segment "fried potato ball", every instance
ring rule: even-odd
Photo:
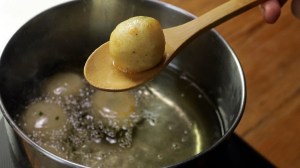
[[[23,114],[22,117],[23,124],[22,125],[23,130],[30,135],[33,140],[34,140],[45,149],[58,156],[65,158],[67,155],[64,138],[66,140],[67,132],[66,134],[67,120],[67,116],[64,110],[59,105],[51,103],[45,102],[34,102],[29,104]]]
[[[144,71],[150,69],[155,66],[162,61],[164,56],[165,44],[165,40],[164,36],[163,31],[159,22],[155,19],[150,17],[142,16],[136,16],[124,21],[117,25],[111,34],[109,44],[109,51],[112,58],[116,67],[122,71],[127,72],[139,72]]]
[[[67,122],[67,116],[64,110],[59,105],[51,103],[45,102],[35,102],[29,105],[28,105],[22,116],[23,123],[25,123],[23,126],[24,130],[28,133],[37,132],[49,133],[54,131],[63,130]]]
[[[53,76],[46,80],[43,92],[55,96],[66,96],[79,93],[79,90],[83,88],[84,87],[84,83],[82,79],[78,74],[69,72],[65,72],[67,73],[60,73]]]
[[[116,122],[123,126],[128,126],[133,123],[132,119],[135,117],[136,109],[135,99],[134,95],[129,93],[130,92],[114,92],[96,91],[92,96],[92,104],[94,111],[94,116],[98,119],[102,120],[103,122],[107,124],[109,123]],[[110,125],[108,126],[112,126],[114,125]]]

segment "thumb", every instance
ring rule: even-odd
[[[261,5],[262,12],[265,20],[268,23],[275,23],[278,18],[279,18],[281,11],[281,5],[279,1],[280,0],[269,0],[267,1],[262,4]]]
[[[293,0],[291,6],[291,10],[293,14],[293,15],[300,19],[300,0]]]

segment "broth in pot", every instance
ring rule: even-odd
[[[86,166],[95,167],[160,167],[175,164],[185,160],[206,149],[222,136],[222,129],[221,122],[216,109],[205,95],[189,77],[173,68],[169,67],[165,72],[146,85],[133,90],[122,92],[108,92],[97,90],[87,84],[82,75],[76,72],[66,72],[54,74],[43,81],[37,91],[34,87],[32,93],[38,93],[31,99],[27,100],[26,104],[18,118],[18,124],[30,138],[45,149],[60,157]]]

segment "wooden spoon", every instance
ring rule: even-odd
[[[179,51],[195,37],[200,33],[210,29],[241,13],[258,5],[262,1],[256,0],[231,0],[215,8],[201,16],[191,21],[181,25],[163,30],[165,38],[166,43],[165,50],[165,58],[160,64],[156,66],[151,69],[141,72],[137,73],[126,73],[118,70],[112,63],[112,59],[109,54],[109,43],[107,42],[102,45],[93,52],[88,59],[85,65],[84,70],[84,74],[87,81],[93,86],[99,89],[109,91],[121,91],[131,89],[140,85],[150,80],[168,65],[168,64],[176,55]]]

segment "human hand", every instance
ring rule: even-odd
[[[281,11],[281,7],[284,5],[287,0],[266,0],[265,2],[260,5],[262,10],[262,12],[264,19],[267,23],[275,23],[278,19],[280,15]],[[292,0],[291,8],[293,15],[299,18],[300,20],[300,0]]]
[[[281,11],[281,7],[284,5],[287,0],[267,0],[267,1],[261,4],[262,13],[265,21],[268,23],[275,23],[278,19],[280,15]],[[296,17],[300,18],[300,0],[292,0],[291,8],[292,12]]]

